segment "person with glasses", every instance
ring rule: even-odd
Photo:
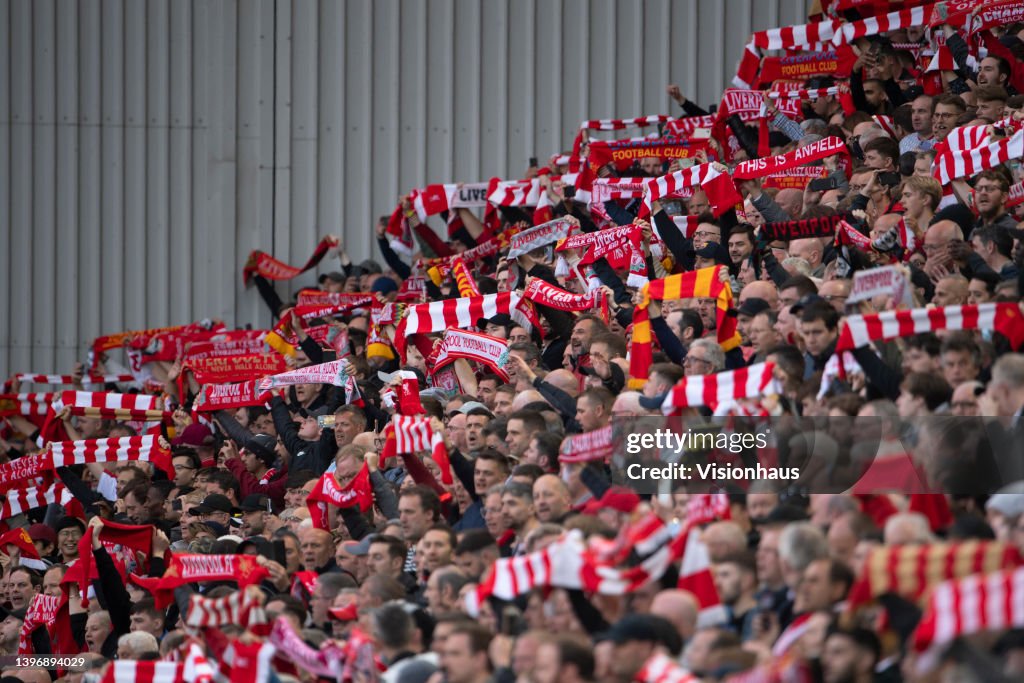
[[[967,111],[967,104],[959,95],[945,94],[936,97],[932,103],[932,127],[935,143],[943,142],[957,124],[957,120]]]
[[[703,338],[695,341],[691,344],[683,363],[684,375],[688,377],[713,374],[722,371],[725,366],[725,355],[720,346],[715,340]]]
[[[175,447],[172,457],[172,466],[174,470],[174,483],[177,488],[192,487],[194,481],[196,472],[200,466],[200,462],[197,454],[193,449]]]
[[[819,289],[819,295],[827,302],[833,306],[840,315],[845,313],[846,302],[850,294],[852,287],[852,281],[848,279],[837,279],[824,281]]]

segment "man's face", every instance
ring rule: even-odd
[[[558,478],[552,475],[544,475],[534,483],[534,506],[537,512],[537,518],[544,522],[549,522],[560,518],[568,511],[571,504],[569,500],[568,491]]]
[[[832,634],[827,638],[821,655],[822,679],[825,683],[845,683],[856,680],[868,671],[862,661],[865,657],[851,638],[844,634]]]
[[[489,418],[485,415],[469,415],[466,419],[466,438],[468,447],[472,450],[478,450],[484,447],[484,443],[483,430],[489,422]]]
[[[639,165],[641,170],[648,176],[653,177],[659,175],[661,170],[661,161],[656,157],[645,157],[640,160]]]
[[[574,325],[570,339],[570,346],[572,349],[572,354],[577,357],[589,353],[591,340],[593,335],[594,327],[593,321],[589,320],[581,320]]]
[[[78,526],[62,529],[58,534],[58,551],[62,554],[65,559],[72,559],[78,557],[78,544],[83,534]]]
[[[460,573],[475,581],[479,580],[486,568],[484,560],[480,555],[470,552],[453,555],[453,563]]]
[[[191,486],[195,475],[195,469],[192,459],[186,456],[178,456],[171,459],[174,472],[174,480],[175,486],[179,488],[187,486]]]
[[[977,81],[979,86],[994,85],[1002,85],[1006,78],[999,70],[999,63],[997,59],[990,57],[986,57],[981,62],[979,66]]]
[[[503,481],[506,474],[497,461],[488,459],[476,459],[474,466],[474,484],[475,490],[479,493],[486,492],[490,487]]]
[[[687,205],[688,214],[692,216],[698,216],[710,210],[710,205],[706,196],[702,191],[694,192],[694,193]]]
[[[254,433],[265,433],[276,436],[276,429],[273,423],[273,418],[269,415],[262,415],[257,417],[253,424],[254,429]]]
[[[914,169],[914,175],[922,177],[932,177],[931,172],[931,163],[927,157],[915,160]]]
[[[885,100],[885,92],[881,84],[876,81],[864,82],[863,88],[865,97],[868,103],[871,107],[876,108]]]
[[[44,574],[42,586],[44,594],[53,597],[60,597],[62,593],[61,588],[61,580],[63,576],[60,569],[50,569]]]
[[[721,240],[721,229],[716,225],[709,223],[700,223],[695,232],[693,238],[693,245],[695,250],[699,250],[712,243],[719,244]]]
[[[809,322],[799,321],[799,329],[801,336],[804,340],[807,351],[814,355],[818,355],[824,352],[837,337],[837,333],[835,329],[829,331],[824,321],[819,319]]]
[[[506,391],[501,391],[495,393],[493,408],[496,415],[506,417],[513,412],[513,395]]]
[[[521,343],[527,343],[531,342],[531,337],[529,332],[524,328],[518,325],[512,327],[509,333],[508,340],[510,344]]]
[[[990,302],[993,298],[989,291],[987,285],[983,280],[973,279],[969,281],[967,303],[973,305]]]
[[[531,678],[534,683],[558,683],[560,676],[561,666],[558,649],[556,645],[549,643],[541,643],[536,652]]]
[[[495,397],[497,386],[497,380],[488,378],[479,382],[478,387],[478,392],[477,396],[484,405],[493,411]]]
[[[507,425],[506,438],[510,454],[519,458],[521,457],[527,448],[532,434],[527,432],[524,421],[517,418],[509,420]]]
[[[13,609],[27,609],[33,597],[37,594],[37,590],[32,584],[28,574],[24,571],[14,571],[10,577],[8,597]]]
[[[309,492],[304,487],[294,487],[287,490],[285,494],[285,506],[288,508],[294,508],[304,506]]]
[[[359,423],[351,414],[347,413],[336,414],[334,431],[336,442],[339,447],[347,445],[352,443],[356,436],[361,433],[364,425]]]
[[[748,333],[752,348],[758,353],[763,353],[778,344],[779,338],[771,323],[770,319],[767,315],[759,314],[753,318],[748,328]]]
[[[920,192],[909,187],[905,187],[902,192],[900,200],[905,209],[908,216],[919,216],[929,204],[927,196]]]
[[[576,420],[580,425],[584,432],[594,431],[604,426],[605,418],[602,406],[593,401],[588,395],[580,398],[577,402]]]
[[[963,281],[958,278],[943,278],[936,284],[933,298],[933,302],[936,306],[941,307],[957,305],[961,305],[965,302],[967,289],[964,285]]]
[[[298,427],[297,436],[301,439],[307,441],[314,441],[318,439],[320,435],[320,427],[316,416],[307,416],[298,420]]]
[[[139,502],[134,493],[130,493],[124,497],[126,516],[135,524],[144,524],[148,522],[150,517],[149,508],[145,500]]]
[[[334,474],[335,479],[340,486],[346,486],[354,479],[362,468],[363,464],[358,458],[350,455],[347,455],[336,460],[336,466]]]
[[[689,349],[683,363],[684,373],[687,376],[699,376],[711,374],[715,371],[714,362],[710,359],[708,350],[700,346],[695,345]]]
[[[507,529],[502,512],[502,500],[500,492],[496,492],[487,496],[484,507],[484,515],[486,527],[491,536],[495,538],[500,538],[503,533]]]
[[[525,499],[509,494],[502,495],[502,513],[504,517],[506,526],[513,529],[520,530],[527,524],[534,514],[534,510],[533,505],[528,503]]]
[[[766,586],[778,586],[782,581],[782,575],[778,552],[778,541],[780,533],[779,529],[767,529],[762,531],[761,536],[755,556],[758,577]]]
[[[976,116],[980,118],[987,118],[994,121],[998,121],[1003,118],[1005,107],[1005,101],[999,100],[977,100]]]
[[[13,616],[9,616],[0,623],[0,645],[3,645],[7,650],[17,646],[23,621]]]
[[[970,351],[948,350],[941,355],[943,376],[950,385],[955,388],[965,382],[976,379],[978,374],[978,368]]]
[[[440,568],[452,564],[452,548],[450,536],[444,531],[435,529],[427,531],[420,542],[426,569],[432,572]]]
[[[825,610],[831,607],[832,603],[831,591],[832,587],[829,577],[830,563],[826,560],[818,560],[813,562],[805,569],[798,588],[794,608],[800,612],[819,610]]]
[[[936,141],[943,141],[946,137],[956,125],[956,120],[960,115],[960,111],[953,105],[940,103],[935,106],[935,110],[932,118],[933,130]]]
[[[132,614],[130,618],[130,632],[140,631],[150,633],[159,639],[163,634],[163,620],[154,617],[144,612]]]
[[[468,634],[457,633],[447,637],[443,646],[440,659],[441,669],[444,671],[447,683],[470,683],[485,671],[485,653],[472,653]]]
[[[301,550],[304,567],[309,571],[315,570],[328,564],[334,551],[333,545],[329,542],[329,535],[321,530],[308,530],[301,538]]]
[[[739,600],[743,593],[743,576],[738,565],[730,562],[714,564],[714,583],[723,604],[731,606]]]
[[[732,263],[738,264],[750,254],[754,248],[746,232],[730,235],[728,242],[728,250]]]
[[[399,502],[399,518],[402,528],[403,539],[408,543],[417,542],[433,522],[432,515],[422,507],[420,497],[409,495],[400,497]]]
[[[371,543],[366,562],[369,574],[380,574],[395,577],[401,569],[404,562],[404,558],[395,559],[391,557],[388,551],[388,545],[381,543]]]
[[[924,138],[931,134],[932,121],[931,108],[931,97],[925,96],[921,96],[912,101],[912,129]]]
[[[282,539],[285,547],[285,568],[290,576],[300,569],[302,557],[300,543],[288,535]]]
[[[263,533],[265,528],[263,516],[264,516],[264,511],[245,512],[242,516],[242,523],[240,530],[244,537],[259,535]]]
[[[873,169],[880,170],[891,170],[892,160],[888,157],[881,155],[878,150],[869,150],[864,153],[864,159],[866,166]]]
[[[995,216],[1003,212],[1007,198],[999,184],[989,179],[985,178],[978,181],[975,187],[975,200],[977,208],[982,215]]]
[[[902,358],[901,369],[904,375],[914,372],[925,373],[930,373],[938,370],[938,365],[935,358],[931,356],[921,348],[908,348],[903,354]]]

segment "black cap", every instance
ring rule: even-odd
[[[267,559],[274,560],[274,554],[273,543],[262,536],[250,536],[239,543],[234,554],[244,554],[245,549],[250,546],[255,547],[257,555],[263,556]]]
[[[512,318],[507,314],[502,313],[496,315],[491,318],[482,318],[477,321],[477,328],[484,331],[488,324],[510,327],[514,324]]]
[[[716,259],[718,252],[718,245],[715,243],[708,243],[702,248],[695,251],[696,256],[709,259]]]
[[[328,407],[324,406],[319,407],[311,410],[301,409],[300,411],[303,416],[307,418],[316,418],[327,415],[331,412]]]
[[[799,299],[795,304],[793,304],[790,310],[791,314],[798,315],[807,307],[818,302],[828,303],[825,299],[817,294],[807,294]]]
[[[638,398],[639,405],[647,410],[660,410],[668,393],[653,397],[649,397],[642,395]]]
[[[259,433],[254,435],[246,441],[244,448],[255,454],[271,461],[275,460],[277,456],[275,449],[278,441],[272,436],[264,433]]]
[[[194,506],[191,510],[191,514],[195,515],[200,514],[206,514],[214,512],[224,512],[230,514],[235,511],[229,499],[225,496],[221,494],[208,494],[199,505]]]
[[[752,317],[771,308],[770,304],[764,299],[755,297],[751,297],[747,299],[738,307],[737,312],[739,316],[745,316]]]
[[[237,509],[243,512],[269,511],[269,497],[259,494],[248,494],[243,500]]]

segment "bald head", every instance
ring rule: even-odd
[[[617,396],[612,407],[612,412],[613,416],[633,416],[645,414],[647,411],[642,408],[639,402],[641,394],[635,391],[624,391]]]
[[[699,608],[699,604],[695,596],[688,591],[679,589],[667,589],[656,594],[652,601],[650,609],[651,615],[661,617],[672,623],[684,641],[689,641],[696,631]]]
[[[537,391],[533,389],[518,393],[513,400],[512,405],[513,412],[514,411],[522,410],[528,404],[536,402],[546,402],[543,396]]]
[[[804,259],[814,269],[821,265],[823,252],[822,244],[819,238],[811,238],[807,238],[792,240],[789,246],[788,252],[790,256]]]
[[[765,300],[773,311],[777,308],[778,300],[778,291],[774,283],[760,280],[744,285],[739,296],[739,304],[742,305],[748,298],[759,298]]]
[[[874,230],[878,235],[882,235],[898,225],[903,217],[901,214],[889,213],[890,214],[885,214],[876,219]]]
[[[777,195],[775,199],[776,203],[793,219],[799,218],[803,210],[803,191],[795,189],[783,189]]]
[[[940,220],[928,227],[925,236],[925,245],[944,245],[954,239],[959,240],[963,240],[963,234],[961,229],[958,224],[951,220]]]
[[[577,397],[579,392],[579,381],[570,370],[563,369],[556,369],[545,376],[544,380],[559,389],[567,393],[573,397]]]
[[[711,524],[705,529],[702,539],[707,547],[712,562],[720,562],[722,558],[741,552],[747,548],[747,535],[739,525],[731,521],[720,521]]]
[[[961,275],[957,274],[943,277],[935,284],[935,290],[932,301],[937,306],[941,307],[957,305],[962,305],[966,303],[969,286],[969,281]]]
[[[375,451],[375,438],[376,436],[374,432],[362,432],[353,439],[352,444],[360,447],[367,451]]]
[[[533,502],[537,518],[543,523],[556,522],[565,516],[570,510],[572,501],[570,492],[567,485],[558,475],[546,474],[538,478],[533,486]]]

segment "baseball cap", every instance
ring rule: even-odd
[[[331,413],[330,409],[326,406],[321,406],[311,410],[301,409],[301,413],[304,417],[309,418],[318,418],[327,415]]]
[[[249,494],[242,501],[238,508],[241,512],[268,511],[269,499],[267,496],[259,494]]]
[[[191,510],[192,515],[202,514],[206,514],[214,512],[224,512],[230,514],[235,511],[229,499],[222,494],[208,494],[199,505],[194,506]]]
[[[816,294],[807,294],[799,299],[798,301],[791,306],[790,311],[791,314],[796,315],[800,314],[806,307],[819,302],[827,303],[824,298]]]
[[[185,428],[181,433],[172,440],[172,445],[177,446],[190,446],[194,448],[205,447],[212,447],[214,439],[213,435],[209,428],[202,424],[198,423],[193,423]]]
[[[480,402],[476,401],[470,401],[465,403],[458,409],[460,413],[466,414],[473,410],[478,408],[482,408],[490,412],[484,404]]]
[[[478,319],[476,326],[479,330],[484,330],[488,324],[507,327],[510,327],[514,324],[512,319],[508,314],[500,313],[490,318],[484,318]]]
[[[764,299],[755,297],[751,297],[747,299],[738,307],[737,312],[739,316],[753,317],[760,313],[771,309],[770,304]]]
[[[27,531],[30,537],[34,540],[44,540],[56,545],[57,539],[56,533],[47,525],[40,523],[36,523],[28,527]]]
[[[345,551],[354,556],[358,557],[368,555],[370,546],[376,537],[376,534],[369,534],[360,541],[348,541],[343,543],[342,545]]]
[[[375,293],[388,294],[398,290],[398,285],[390,278],[382,276],[374,281],[370,287],[370,291]]]
[[[985,503],[986,510],[993,510],[1002,514],[1007,517],[1016,517],[1024,513],[1024,481],[1018,481],[1010,484],[1002,488],[991,496]]]
[[[273,436],[263,433],[259,433],[254,435],[246,441],[244,448],[258,455],[276,460],[277,455],[275,451],[277,441]]]

